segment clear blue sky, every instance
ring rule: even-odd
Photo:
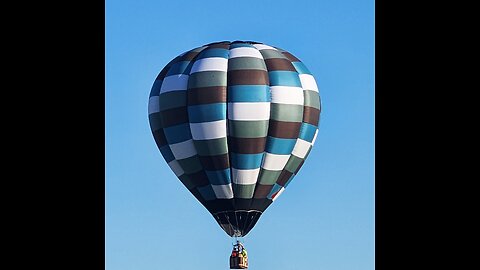
[[[165,64],[180,53],[207,43],[226,40],[252,40],[279,47],[291,52],[306,64],[317,80],[323,105],[318,136],[314,147],[304,166],[283,194],[267,210],[244,241],[249,252],[251,270],[268,269],[285,270],[289,269],[368,270],[374,269],[374,75],[374,0],[248,1],[210,1],[106,0],[106,127],[106,228],[106,270],[195,269],[228,269],[228,257],[231,250],[231,240],[203,207],[183,186],[166,164],[155,144],[149,128],[147,109],[149,92],[155,78]]]

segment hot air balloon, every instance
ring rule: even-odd
[[[225,232],[232,237],[242,237],[248,234],[264,212],[285,190],[304,163],[317,137],[321,104],[317,84],[312,74],[300,60],[285,50],[257,42],[247,41],[224,41],[208,44],[188,51],[176,57],[164,67],[154,81],[149,98],[148,108],[150,127],[159,150],[173,172],[185,186],[211,214]]]

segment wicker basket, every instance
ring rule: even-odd
[[[235,257],[230,257],[230,269],[247,269],[248,267],[248,261],[246,257],[242,257],[239,256]]]

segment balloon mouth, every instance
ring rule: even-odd
[[[223,230],[231,237],[242,237],[246,236],[255,225],[261,216],[262,212],[257,210],[232,210],[230,211],[225,211],[214,213],[212,214],[215,219]]]

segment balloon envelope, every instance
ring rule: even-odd
[[[150,126],[158,148],[171,169],[188,190],[202,203],[229,236],[244,236],[251,230],[267,207],[282,193],[302,166],[310,151],[317,135],[321,105],[317,84],[312,74],[300,60],[288,52],[281,49],[256,42],[246,41],[225,42],[208,44],[181,54],[166,65],[157,77],[151,89],[148,108]]]

